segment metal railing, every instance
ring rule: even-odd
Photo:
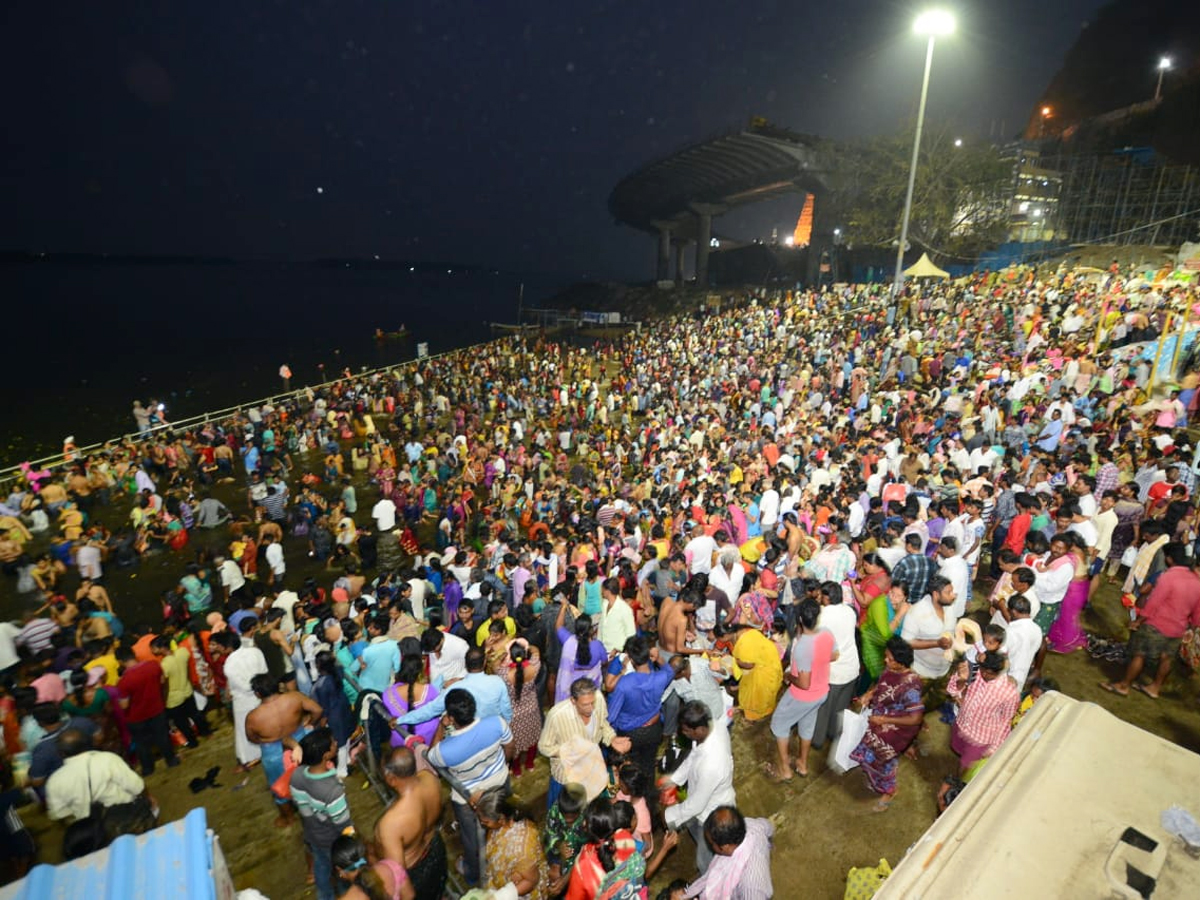
[[[183,419],[155,426],[146,432],[131,431],[108,440],[74,448],[73,454],[77,458],[99,450],[108,445],[124,442],[131,439],[141,440],[154,433],[181,431],[235,415],[251,407],[260,407],[267,404],[273,405],[295,399],[311,391],[317,392],[346,381],[370,378],[376,375],[392,373],[401,368],[413,367],[460,354],[475,351],[508,340],[512,335],[505,335],[484,342],[420,358],[413,359],[352,373],[349,379],[344,376],[314,385],[310,385],[218,410],[210,411]],[[58,468],[68,463],[61,451],[56,454],[27,462],[35,470]],[[22,463],[0,468],[0,484],[6,484],[21,475]]]

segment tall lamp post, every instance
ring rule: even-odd
[[[1159,61],[1157,66],[1158,76],[1154,99],[1157,103],[1161,98],[1162,86],[1165,72],[1171,68],[1172,62],[1170,58],[1163,56]]]
[[[953,14],[946,10],[936,9],[923,12],[914,21],[913,30],[915,34],[927,37],[927,48],[923,79],[906,196],[902,219],[893,289],[893,299],[897,298],[903,286],[903,259],[906,246],[915,184],[915,180],[935,42],[937,37],[950,35],[954,32],[956,23]]]

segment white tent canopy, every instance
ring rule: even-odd
[[[950,278],[949,273],[936,267],[930,260],[927,253],[923,253],[919,260],[912,266],[904,271],[904,275],[911,278],[934,277],[944,279]]]

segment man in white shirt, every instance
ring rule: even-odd
[[[1095,478],[1089,475],[1082,474],[1077,476],[1072,488],[1072,493],[1081,513],[1090,520],[1097,512],[1098,502],[1093,493]]]
[[[850,504],[847,516],[847,522],[846,527],[849,534],[852,538],[857,538],[861,536],[865,525],[867,512],[861,503],[855,502]]]
[[[859,656],[855,640],[857,617],[853,608],[843,602],[843,592],[840,584],[830,581],[822,584],[818,597],[822,608],[817,621],[817,628],[827,630],[834,636],[835,656],[829,667],[829,692],[818,713],[812,744],[812,749],[821,750],[827,739],[834,742],[841,733],[841,712],[848,708],[854,695],[860,667]]]
[[[103,573],[101,559],[101,553],[99,545],[89,541],[76,549],[75,561],[81,578],[95,580],[101,578]]]
[[[898,536],[893,535],[890,545],[881,545],[876,551],[882,560],[887,563],[889,570],[894,568],[895,566],[907,553],[904,543]]]
[[[1111,547],[1112,536],[1119,519],[1114,509],[1118,496],[1116,490],[1109,490],[1099,499],[1099,510],[1091,520],[1097,534],[1094,563],[1091,570],[1092,578],[1090,594],[1094,594],[1100,583],[1101,570],[1106,563]]]
[[[1024,596],[1029,600],[1031,608],[1031,617],[1036,618],[1041,606],[1035,586],[1036,576],[1032,569],[1022,566],[1015,569],[1010,576],[1013,591],[1007,596],[1011,597],[1020,594]],[[1008,618],[1004,613],[1006,600],[1002,599],[994,608],[994,611],[989,624],[994,624],[1007,628]]]
[[[610,655],[623,651],[626,640],[636,635],[637,631],[632,609],[620,595],[619,581],[615,578],[607,578],[601,584],[602,610],[598,637]]]
[[[718,554],[717,565],[712,568],[709,574],[709,586],[721,590],[729,600],[731,604],[735,603],[740,596],[745,573],[739,550],[734,546],[729,546],[722,549]],[[666,567],[665,560],[662,567]]]
[[[411,594],[409,598],[411,604],[413,615],[418,621],[425,621],[426,598],[433,593],[433,585],[426,579],[419,577],[416,573],[407,582],[411,589]]]
[[[760,517],[763,535],[768,535],[774,532],[778,524],[780,505],[780,495],[774,487],[773,479],[767,477],[764,481],[764,491],[759,501]]]
[[[957,621],[951,609],[955,600],[954,587],[946,577],[939,574],[930,577],[927,587],[928,593],[924,598],[910,608],[904,620],[902,636],[914,650],[913,670],[923,679],[930,680],[941,678],[950,670],[950,660],[946,658],[944,651],[952,646],[952,637]]]
[[[1091,556],[1098,541],[1098,532],[1090,517],[1083,515],[1080,508],[1076,503],[1069,501],[1063,503],[1059,510],[1056,522],[1059,526],[1059,531],[1073,531],[1081,536]],[[1061,526],[1065,524],[1065,529]]]
[[[92,802],[107,808],[131,803],[145,792],[145,782],[119,755],[110,752],[93,750],[90,737],[78,729],[65,728],[57,738],[59,752],[64,764],[50,776],[46,784],[46,805],[48,817],[55,820],[72,819],[77,821],[90,816]]]
[[[430,628],[423,633],[421,639],[422,652],[429,657],[429,680],[443,689],[448,683],[464,678],[467,673],[465,661],[469,646],[465,640],[453,634]]]
[[[950,610],[956,620],[965,614],[970,594],[971,583],[969,566],[966,561],[959,553],[958,541],[952,537],[942,537],[937,549],[937,560],[940,573],[950,581],[954,589],[956,598]]]
[[[981,515],[983,505],[981,500],[976,497],[967,497],[963,502],[965,508],[963,530],[963,539],[960,545],[960,553],[968,563],[973,576],[976,571],[986,530],[986,525]]]
[[[281,629],[285,635],[291,635],[297,630],[294,615],[294,608],[299,602],[299,596],[295,591],[287,590],[268,591],[268,596],[274,595],[270,602],[270,608],[283,609],[284,617],[281,624]]]
[[[687,795],[683,801],[663,810],[667,828],[678,831],[685,826],[696,843],[696,865],[701,875],[706,871],[713,855],[703,834],[703,825],[710,813],[718,807],[737,804],[733,782],[733,762],[729,728],[713,726],[711,713],[704,703],[694,700],[683,703],[679,715],[679,728],[683,736],[695,742],[693,748],[680,766],[668,777],[678,786],[687,785]]]
[[[702,523],[695,523],[691,531],[691,539],[684,548],[684,555],[688,562],[689,574],[710,574],[712,567],[713,557],[717,549],[716,541],[710,536],[705,534]]]
[[[1058,604],[1062,603],[1075,571],[1075,566],[1067,559],[1062,559],[1068,547],[1057,535],[1051,542],[1051,558],[1042,564],[1049,567],[1035,571],[1036,578],[1035,583],[1038,597],[1043,607],[1054,606],[1056,614]],[[1053,622],[1052,618],[1046,613],[1047,620]]]
[[[444,554],[442,560],[443,567],[457,580],[460,586],[465,590],[470,584],[471,567],[468,563],[468,555],[466,551],[457,550],[449,547]]]
[[[240,597],[245,581],[240,565],[234,560],[219,555],[213,560],[217,567],[221,585],[225,592],[225,600],[228,605],[235,596]]]
[[[1003,647],[1008,657],[1008,668],[1007,675],[1013,679],[1019,691],[1024,690],[1024,685],[1037,653],[1042,645],[1043,635],[1041,630],[1031,617],[1031,605],[1027,597],[1015,594],[1008,602],[1006,608],[1009,618],[1006,624],[1006,635]]]
[[[263,535],[263,541],[266,545],[265,554],[265,559],[270,569],[271,575],[271,583],[280,584],[286,571],[286,565],[281,545],[271,534]]]
[[[391,531],[395,526],[396,506],[390,498],[384,497],[375,504],[372,510],[372,516],[376,523],[376,529],[378,533]]]
[[[0,621],[0,675],[8,674],[11,670],[14,675],[20,662],[17,646],[17,639],[21,632],[20,628],[13,622]]]

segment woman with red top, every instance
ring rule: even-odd
[[[1024,551],[1025,539],[1030,530],[1032,522],[1032,512],[1038,505],[1037,500],[1031,495],[1025,492],[1016,494],[1015,501],[1019,514],[1012,521],[1001,549],[1006,548],[1021,556]]]
[[[859,611],[859,624],[861,628],[871,604],[875,599],[887,593],[891,586],[890,571],[885,561],[874,552],[870,552],[863,555],[860,567],[861,574],[858,580],[851,583],[853,597]]]
[[[611,801],[600,797],[588,807],[586,818],[588,842],[580,849],[567,886],[565,900],[590,900],[608,894],[619,896],[645,896],[645,860],[637,850],[633,834],[627,830],[617,828],[617,816]]]

